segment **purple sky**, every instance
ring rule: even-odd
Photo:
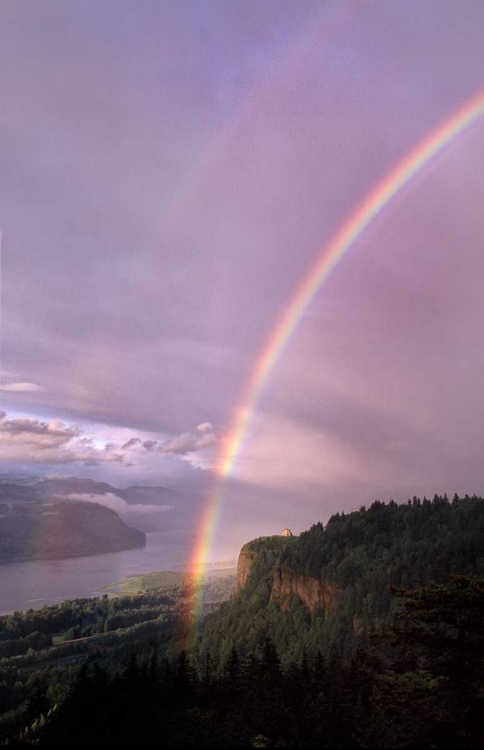
[[[381,0],[361,2],[294,0],[142,0],[1,0],[1,134],[2,322],[0,471],[64,474],[104,479],[120,487],[135,483],[159,484],[200,493],[211,487],[214,455],[229,426],[251,369],[297,283],[344,217],[402,155],[484,85],[484,4],[479,0]],[[430,163],[358,241],[313,302],[269,382],[228,486],[222,525],[236,546],[252,535],[302,529],[338,510],[349,510],[375,499],[448,491],[484,493],[484,351],[482,330],[484,318],[484,125],[481,120]]]

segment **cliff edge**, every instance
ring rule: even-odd
[[[337,607],[337,588],[328,583],[307,574],[291,570],[288,564],[281,565],[279,559],[284,552],[288,552],[288,548],[297,538],[284,532],[281,536],[261,537],[246,544],[240,551],[237,568],[237,586],[234,596],[236,596],[250,584],[252,571],[254,578],[263,574],[268,581],[269,602],[275,602],[279,604],[282,610],[289,610],[291,597],[297,596],[308,608],[312,612],[319,608],[325,618],[334,613]],[[253,571],[255,567],[259,567],[258,571]]]
[[[250,543],[247,543],[241,550],[239,554],[237,566],[237,585],[235,594],[237,594],[246,584],[249,578],[252,564],[256,554],[254,550],[250,548]]]

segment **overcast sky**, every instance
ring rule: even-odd
[[[347,214],[409,149],[484,86],[484,4],[479,0],[338,0],[1,0],[1,374],[0,471],[72,475],[107,480],[121,488],[137,482],[203,493],[212,487],[214,462],[255,362],[297,284]],[[257,533],[279,533],[286,525],[298,531],[338,510],[351,510],[377,497],[403,499],[414,494],[484,492],[484,343],[484,121],[480,121],[434,158],[361,237],[318,294],[270,378],[227,486],[222,524],[237,542]]]

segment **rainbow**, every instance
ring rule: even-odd
[[[309,305],[336,266],[342,259],[360,236],[380,213],[424,166],[446,146],[484,114],[484,91],[481,91],[462,106],[400,160],[349,215],[342,225],[320,252],[312,266],[297,288],[288,305],[279,319],[255,364],[234,417],[228,436],[223,443],[216,467],[217,485],[207,503],[200,527],[199,540],[194,548],[191,562],[198,575],[203,575],[203,569],[209,558],[223,499],[224,480],[231,472],[261,395],[273,370]],[[199,613],[201,593],[193,609],[195,616]]]

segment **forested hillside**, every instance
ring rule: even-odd
[[[127,590],[120,595],[70,600],[62,603],[0,617],[0,745],[18,736],[19,731],[54,706],[61,706],[69,695],[82,665],[91,660],[112,675],[123,670],[123,666],[134,653],[137,660],[163,659],[167,653],[172,651],[195,597],[199,597],[199,589],[203,589],[202,614],[211,611],[223,600],[229,597],[235,583],[233,571],[208,572],[200,581],[194,582],[188,573],[168,571],[130,578],[119,588]]]
[[[375,502],[367,509],[331,516],[325,528],[321,522],[295,538],[272,537],[255,540],[244,547],[241,553],[243,581],[237,597],[205,620],[199,643],[199,660],[207,651],[216,653],[220,669],[228,661],[233,644],[243,653],[253,653],[269,635],[281,652],[284,663],[307,654],[312,658],[319,649],[326,654],[333,644],[342,649],[345,657],[349,657],[356,647],[399,606],[391,591],[392,586],[414,589],[430,582],[447,583],[452,573],[484,574],[484,499],[476,497],[449,498],[435,495],[432,500],[414,498],[405,504]]]
[[[0,724],[0,743],[70,746],[162,745],[166,747],[308,747],[433,749],[450,747],[477,750],[484,745],[484,499],[435,497],[432,501],[413,499],[405,505],[374,503],[369,509],[333,516],[324,528],[320,522],[298,537],[262,537],[244,546],[240,554],[238,590],[214,612],[211,604],[205,608],[201,620],[193,620],[193,593],[183,585],[181,591],[148,591],[142,596],[112,600],[88,600],[2,619],[0,637],[6,657],[0,660],[0,699],[7,710]]]

